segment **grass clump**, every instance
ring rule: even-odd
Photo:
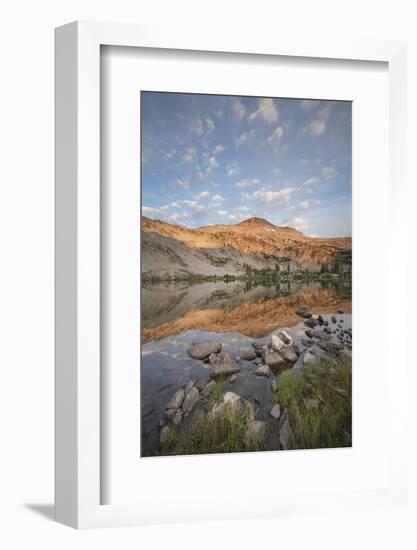
[[[198,411],[188,432],[178,432],[172,431],[168,439],[162,447],[162,454],[179,455],[207,454],[218,453],[231,453],[236,452],[265,450],[266,446],[265,444],[266,434],[264,433],[257,439],[251,441],[249,445],[246,444],[246,431],[249,420],[252,418],[253,414],[243,418],[236,413],[226,414],[220,417],[215,417],[202,411]]]
[[[297,449],[348,447],[352,445],[352,423],[351,400],[352,383],[351,364],[350,358],[339,361],[335,360],[321,360],[307,366],[301,371],[299,376],[293,376],[288,372],[283,373],[278,394],[278,400],[281,406],[287,410],[291,427],[290,448]]]

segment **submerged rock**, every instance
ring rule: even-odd
[[[262,365],[258,367],[254,372],[255,375],[260,376],[269,377],[271,374],[271,370],[269,366],[267,365]]]
[[[203,360],[207,358],[212,354],[219,353],[222,348],[222,344],[219,342],[202,342],[198,343],[194,343],[188,351],[189,356],[194,359]]]
[[[273,392],[277,392],[279,388],[279,384],[277,380],[276,379],[272,379],[271,382],[271,389]]]
[[[257,354],[255,350],[253,349],[244,349],[246,350],[241,350],[239,353],[239,357],[243,360],[249,361],[254,360],[257,356]]]
[[[214,406],[211,414],[215,417],[220,417],[226,414],[237,414],[242,417],[246,416],[247,414],[251,414],[252,408],[249,402],[245,399],[234,393],[229,391],[224,394],[223,396]]]
[[[237,379],[237,374],[233,374],[235,375],[230,376],[229,381],[230,383],[234,383]]]
[[[232,358],[229,353],[223,353],[219,354],[211,354],[209,360],[211,368],[211,373],[213,377],[222,376],[226,376],[234,374],[240,372],[240,368],[238,364]]]

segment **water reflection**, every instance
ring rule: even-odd
[[[339,279],[335,281],[322,281],[308,282],[304,281],[268,282],[255,280],[231,282],[207,282],[196,284],[185,283],[169,284],[155,284],[145,285],[142,290],[142,343],[159,339],[188,330],[202,330],[212,332],[239,332],[247,336],[260,337],[281,326],[295,325],[299,320],[295,314],[297,308],[305,305],[314,313],[334,312],[338,308],[350,313],[351,307],[351,281]]]

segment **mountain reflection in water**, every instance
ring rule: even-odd
[[[257,282],[242,281],[230,283],[224,282],[207,282],[196,284],[183,283],[169,284],[149,284],[142,287],[142,343],[159,339],[188,330],[198,330],[212,332],[236,332],[253,337],[262,337],[278,327],[296,325],[300,320],[294,311],[302,306],[307,306],[312,313],[332,313],[339,309],[347,313],[351,312],[351,282],[344,280],[308,283],[304,281],[265,285]]]

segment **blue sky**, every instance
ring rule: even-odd
[[[295,227],[307,235],[324,236],[351,236],[351,102],[179,94],[173,93],[141,92],[142,132],[142,214],[151,218],[191,227],[213,224],[237,223],[252,216],[262,217],[275,224]]]

